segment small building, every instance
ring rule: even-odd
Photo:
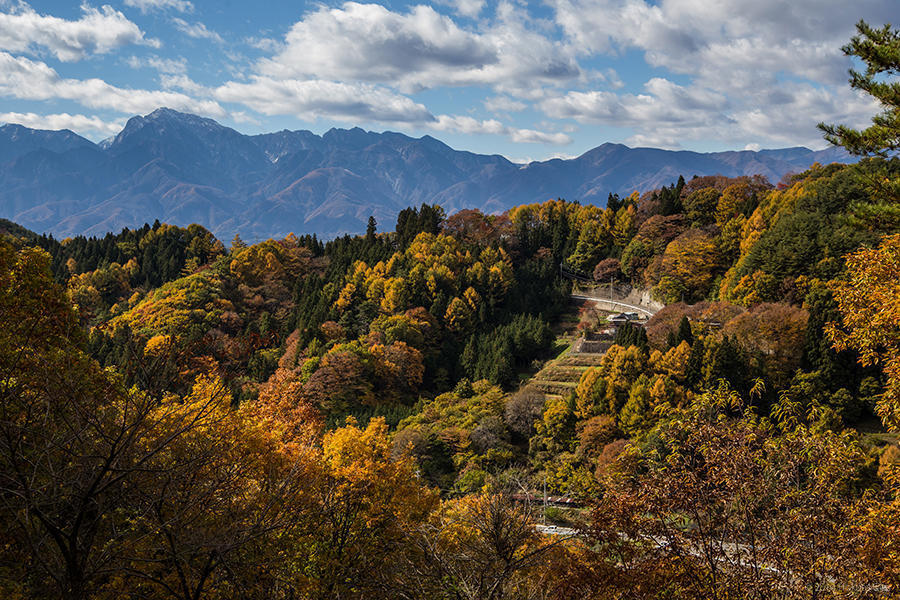
[[[618,313],[607,318],[607,321],[615,326],[620,326],[630,321],[628,315],[624,313]]]
[[[639,324],[640,316],[637,312],[630,312],[626,313],[622,312],[611,316],[607,318],[607,321],[617,328],[626,323]]]

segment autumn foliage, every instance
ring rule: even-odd
[[[322,241],[310,235],[246,244],[236,237],[229,250],[202,227],[156,224],[103,237],[58,241],[17,228],[0,234],[0,596],[5,598],[352,599],[629,599],[892,598],[900,595],[900,308],[900,216],[895,197],[900,161],[888,155],[849,165],[816,165],[773,186],[762,177],[697,177],[641,194],[610,195],[604,208],[559,199],[515,207],[500,216],[467,209],[449,216],[436,204],[403,209],[392,232],[379,232],[373,218],[365,235]],[[621,293],[658,311],[647,322],[616,327],[591,305],[569,306],[571,291]],[[889,30],[863,29],[850,49],[861,54],[873,40],[896,41]],[[598,335],[600,352],[576,352],[571,332]],[[835,129],[829,134],[870,147],[875,133]]]

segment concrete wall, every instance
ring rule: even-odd
[[[590,298],[600,310],[628,312],[636,308],[645,309],[638,311],[644,314],[654,314],[663,308],[664,304],[652,299],[650,290],[623,285],[614,285],[611,294],[609,285],[604,286],[584,287],[573,289],[573,296],[587,299]]]

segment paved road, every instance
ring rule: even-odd
[[[534,527],[540,532],[545,535],[563,536],[574,537],[578,532],[576,529],[551,525],[543,525],[539,524]]]
[[[748,545],[719,541],[718,547],[719,553],[712,558],[717,562],[721,562],[760,569],[766,571],[781,574],[781,570],[771,565],[759,564],[749,559],[752,555],[751,549]],[[579,533],[577,529],[552,525],[545,525],[537,524],[534,529],[545,535],[555,536],[576,537]],[[661,548],[668,546],[672,543],[668,538],[643,535],[641,538],[651,542]],[[686,554],[698,558],[706,559],[707,555],[701,548],[684,548]],[[623,533],[619,535],[626,540],[631,539]]]
[[[621,302],[607,298],[589,296],[577,294],[571,294],[571,298],[580,300],[589,301],[597,303],[601,302],[606,304],[613,305],[623,312],[629,311],[642,313],[648,317],[652,317],[656,311],[643,307]]]

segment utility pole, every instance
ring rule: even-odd
[[[545,473],[543,483],[543,499],[542,520],[542,524],[546,526],[546,512],[547,502],[546,479],[546,475]]]

